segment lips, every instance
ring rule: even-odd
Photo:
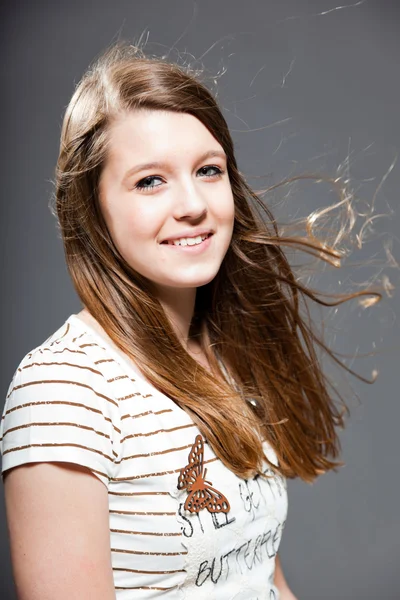
[[[164,239],[161,243],[164,244],[170,243],[174,241],[186,238],[204,237],[205,236],[210,237],[214,233],[211,229],[204,230],[206,229],[195,229],[187,231],[189,230],[184,231],[179,234]]]

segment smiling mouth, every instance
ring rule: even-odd
[[[195,237],[191,237],[181,238],[173,240],[166,240],[160,243],[167,245],[182,246],[194,246],[199,245],[213,235],[211,232],[207,234],[201,235]]]

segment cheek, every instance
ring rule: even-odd
[[[222,222],[228,225],[229,224],[233,225],[234,218],[235,212],[235,208],[233,196],[230,188],[223,196],[219,196],[218,201],[216,204],[215,209],[217,218]]]
[[[106,222],[112,236],[118,247],[125,249],[129,248],[133,241],[143,241],[155,237],[162,223],[162,217],[161,213],[150,200],[145,203],[134,203],[128,201],[118,206],[107,207],[105,212]]]

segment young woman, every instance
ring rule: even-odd
[[[281,569],[277,553],[287,513],[286,477],[299,477],[308,482],[337,465],[338,441],[335,427],[343,425],[342,413],[332,399],[316,356],[318,340],[301,314],[302,299],[312,294],[297,281],[281,248],[283,241],[272,217],[238,170],[227,125],[211,93],[185,68],[145,56],[135,48],[118,46],[109,51],[83,76],[67,109],[63,125],[56,183],[56,206],[70,274],[84,310],[69,317],[53,335],[23,358],[11,382],[1,425],[2,466],[15,582],[20,600],[191,598],[227,600],[294,600]],[[330,256],[335,252],[313,241],[299,241],[306,249]]]

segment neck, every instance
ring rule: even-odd
[[[190,344],[189,335],[190,327],[194,312],[196,295],[196,288],[184,288],[178,289],[174,288],[168,289],[157,290],[158,298],[178,338],[187,350]]]
[[[189,339],[189,331],[194,312],[196,293],[196,288],[188,289],[165,288],[157,290],[157,296],[170,322],[175,333],[185,349],[190,352],[197,349],[197,344]],[[82,318],[99,331],[105,333],[94,318],[85,307],[79,314]]]

